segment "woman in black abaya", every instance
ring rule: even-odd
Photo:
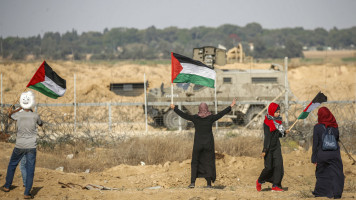
[[[195,186],[195,182],[196,178],[205,178],[207,182],[207,187],[211,189],[211,182],[214,182],[216,179],[215,154],[214,145],[214,139],[212,131],[212,127],[213,123],[231,111],[231,108],[237,103],[235,98],[230,105],[222,111],[215,115],[211,114],[206,103],[201,103],[199,106],[199,110],[198,114],[194,115],[190,115],[185,113],[178,109],[175,105],[171,104],[171,108],[181,117],[185,119],[193,122],[195,128],[195,132],[193,149],[191,167],[191,184],[187,187],[194,188]]]
[[[311,160],[316,166],[316,172],[315,170],[316,180],[315,191],[314,189],[313,194],[317,197],[341,198],[343,190],[344,185],[344,181],[343,166],[340,153],[340,147],[338,146],[337,150],[333,151],[322,151],[322,138],[323,134],[327,128],[331,128],[337,142],[339,140],[339,136],[338,125],[335,118],[328,108],[322,106],[318,111],[318,124],[314,125],[313,142],[313,149]]]
[[[284,126],[282,124],[282,119],[280,116],[280,106],[277,104],[272,102],[268,108],[268,114],[266,114],[263,126],[264,130],[264,145],[263,150],[261,155],[264,159],[264,168],[261,173],[259,177],[256,181],[256,187],[257,191],[261,191],[262,184],[266,182],[272,182],[272,191],[283,191],[281,183],[283,178],[284,172],[283,161],[280,141],[279,140],[280,137],[285,137],[289,132],[289,130],[285,130]]]

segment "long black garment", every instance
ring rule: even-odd
[[[213,183],[216,179],[215,153],[214,146],[214,139],[212,130],[212,126],[214,122],[222,117],[231,111],[231,107],[229,105],[227,108],[215,115],[211,115],[203,118],[197,115],[190,115],[185,113],[180,110],[175,106],[174,110],[179,116],[185,119],[193,122],[195,128],[195,132],[193,149],[191,167],[191,182],[194,183],[197,178],[206,178],[206,179],[210,178]]]
[[[322,124],[318,124],[314,126],[312,155],[311,159],[312,163],[317,163],[315,174],[317,178],[315,188],[313,194],[318,197],[341,198],[344,186],[344,179],[343,166],[340,153],[340,147],[335,151],[322,151],[322,136],[325,131],[325,126]],[[339,133],[338,128],[331,127],[334,135],[337,141],[339,141]]]
[[[283,136],[278,129],[272,132],[270,132],[270,128],[264,123],[264,146],[263,150],[266,154],[264,158],[264,168],[262,171],[258,180],[260,183],[269,182],[276,186],[281,187],[281,183],[284,175],[283,158],[282,159],[281,145],[279,139],[279,138]]]

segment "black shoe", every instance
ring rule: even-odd
[[[195,183],[191,183],[188,187],[189,188],[195,188]]]
[[[205,188],[212,189],[210,188],[214,188],[210,185],[207,185]]]

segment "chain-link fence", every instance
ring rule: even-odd
[[[65,96],[60,99],[61,104],[49,99],[41,94],[35,91],[38,104],[35,109],[45,123],[43,128],[39,128],[39,136],[45,141],[74,141],[73,138],[86,138],[95,142],[100,142],[135,136],[162,134],[164,135],[183,132],[190,132],[194,130],[193,125],[174,114],[169,107],[171,100],[171,88],[162,81],[160,85],[147,80],[145,75],[139,80],[113,81],[109,84],[100,83],[83,86],[90,81],[88,77],[82,76],[74,76],[72,80],[67,80],[67,91]],[[267,106],[272,100],[281,105],[282,116],[287,126],[291,126],[310,101],[298,101],[291,92],[284,94],[284,79],[276,83],[273,82],[284,76],[284,72],[275,79],[271,76],[266,78],[266,73],[262,76],[255,72],[243,71],[252,83],[248,85],[248,89],[242,90],[247,84],[235,84],[235,79],[239,76],[228,70],[218,83],[225,87],[219,86],[215,89],[183,84],[175,84],[173,88],[173,95],[174,103],[182,110],[191,114],[197,114],[198,106],[203,100],[207,103],[211,112],[216,113],[231,104],[231,100],[235,97],[239,97],[238,101],[232,112],[228,114],[217,123],[214,128],[215,133],[230,134],[244,134],[252,130],[257,137],[263,134],[262,125]],[[339,124],[342,139],[346,146],[355,151],[354,145],[356,141],[355,127],[356,111],[355,101],[330,101],[322,104],[328,107],[335,116]],[[12,134],[16,132],[16,123],[7,117],[7,110],[11,105],[18,94],[12,88],[11,84],[14,80],[6,77],[5,87],[1,80],[1,133]],[[310,144],[313,129],[313,125],[317,123],[316,110],[305,120],[298,121],[291,136],[302,144]],[[146,70],[149,78],[156,78],[152,75],[157,71]],[[246,97],[245,91],[249,94],[254,94],[254,98]],[[83,103],[90,100],[95,103]],[[274,99],[270,96],[279,97]]]
[[[129,103],[77,103],[75,107],[73,104],[37,104],[36,109],[45,124],[44,128],[39,130],[39,132],[45,132],[53,137],[57,136],[74,135],[78,137],[84,136],[117,137],[133,135],[144,135],[148,132],[167,132],[176,131],[193,130],[193,126],[188,122],[186,126],[173,130],[167,129],[164,124],[158,123],[151,118],[144,112],[145,104],[142,102],[133,102]],[[329,108],[336,118],[340,127],[341,135],[352,136],[355,124],[355,101],[333,101],[322,104]],[[257,114],[250,124],[236,123],[235,118],[226,117],[221,119],[216,127],[218,131],[230,131],[248,129],[254,129],[261,132],[264,115],[263,109],[258,109],[262,111],[259,117]],[[299,133],[304,137],[312,135],[312,126],[317,123],[316,111],[314,111],[306,119],[298,121],[294,130]],[[7,117],[7,110],[10,105],[6,103],[1,110],[1,131],[7,133],[14,133],[16,128],[15,123]],[[289,121],[289,125],[295,121],[304,108],[310,102],[298,102],[290,101],[288,111]],[[248,105],[252,104],[258,105],[262,108],[268,105],[268,102],[238,102],[236,106]],[[197,106],[201,102],[176,102],[178,107],[191,106]],[[158,105],[162,106],[169,107],[170,102],[148,102],[148,106]],[[218,102],[218,107],[225,107],[232,102]],[[179,118],[172,120],[179,120],[178,124],[183,125],[183,119]],[[210,107],[214,107],[214,102],[207,102]],[[282,113],[286,113],[284,105],[282,107]],[[277,103],[284,104],[277,101]]]

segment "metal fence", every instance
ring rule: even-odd
[[[169,107],[170,102],[147,102],[147,105],[143,102],[129,102],[115,103],[109,102],[107,103],[98,103],[54,104],[44,104],[40,103],[36,105],[35,109],[39,114],[44,122],[54,130],[58,130],[62,129],[67,133],[82,133],[86,132],[117,133],[117,134],[129,132],[143,134],[148,131],[163,131],[166,129],[160,126],[150,119],[144,108],[148,106],[156,105]],[[322,104],[331,110],[340,124],[347,124],[355,121],[356,117],[355,111],[356,107],[355,101],[330,101]],[[282,112],[284,116],[288,115],[289,121],[293,123],[302,111],[310,102],[304,101],[289,101],[288,108],[282,107]],[[10,133],[14,132],[14,123],[7,124],[7,109],[12,105],[4,103],[1,109],[2,123],[1,129],[4,133],[5,130]],[[216,130],[241,129],[246,127],[243,125],[236,125],[229,119],[223,118]],[[315,124],[317,121],[317,116],[312,112],[309,117],[297,123],[297,127],[305,126],[309,124]],[[266,106],[271,102],[263,101],[257,101],[255,102],[237,102],[237,105],[252,104]],[[200,102],[175,102],[178,106],[193,105],[199,106]],[[232,102],[227,102],[217,101],[218,106],[222,105],[227,106]],[[210,107],[214,106],[216,102],[206,102]],[[193,129],[189,125],[186,130]],[[250,129],[257,127],[247,126]],[[181,127],[178,131],[182,131]],[[276,102],[282,104],[283,102]],[[260,115],[265,116],[264,113]]]
[[[46,123],[43,129],[39,128],[39,135],[48,139],[64,139],[72,137],[101,138],[115,138],[136,135],[164,134],[177,133],[181,131],[192,131],[193,127],[189,124],[187,129],[169,130],[159,124],[148,116],[146,108],[149,106],[164,106],[169,107],[170,102],[149,102],[147,99],[147,86],[146,75],[143,75],[141,82],[145,84],[143,89],[144,93],[135,97],[123,97],[122,101],[112,102],[102,102],[98,99],[99,103],[82,103],[83,96],[77,96],[76,87],[77,83],[82,84],[87,81],[87,77],[74,75],[73,80],[68,80],[67,85],[75,86],[67,89],[67,93],[61,101],[70,103],[38,103],[35,109]],[[351,145],[356,141],[353,139],[355,135],[356,107],[355,101],[330,101],[322,104],[328,107],[335,116],[340,126],[340,132]],[[290,99],[287,91],[282,99],[277,101],[282,107],[282,116],[287,127],[297,120],[297,118],[302,111],[311,101],[299,101],[295,98]],[[1,102],[0,110],[1,132],[10,133],[14,133],[16,129],[16,123],[8,119],[7,114],[7,110],[12,104],[8,98],[4,104],[3,86],[6,85],[7,95],[17,96],[11,88],[11,82],[3,83],[3,74],[1,74]],[[234,123],[230,118],[222,118],[216,125],[214,131],[226,133],[233,132],[243,133],[252,129],[258,134],[262,134],[262,126],[244,125]],[[316,111],[313,111],[308,118],[297,123],[294,129],[297,135],[301,137],[309,137],[312,133],[312,127],[317,121]],[[222,101],[212,101],[207,103],[211,111],[216,112],[218,106],[228,106],[232,102]],[[249,104],[260,105],[266,107],[271,102],[267,101],[238,101],[237,106]],[[102,88],[90,88],[84,93],[94,98],[103,94],[96,94],[107,88]],[[180,107],[188,105],[198,106],[201,102],[174,102]],[[35,96],[39,102],[46,102],[46,97],[40,94]],[[285,85],[281,86],[288,88],[288,80],[286,79]],[[152,76],[153,72],[146,70]],[[285,62],[286,70],[288,65]],[[262,118],[265,113],[261,113]],[[123,90],[131,88],[123,88]]]

